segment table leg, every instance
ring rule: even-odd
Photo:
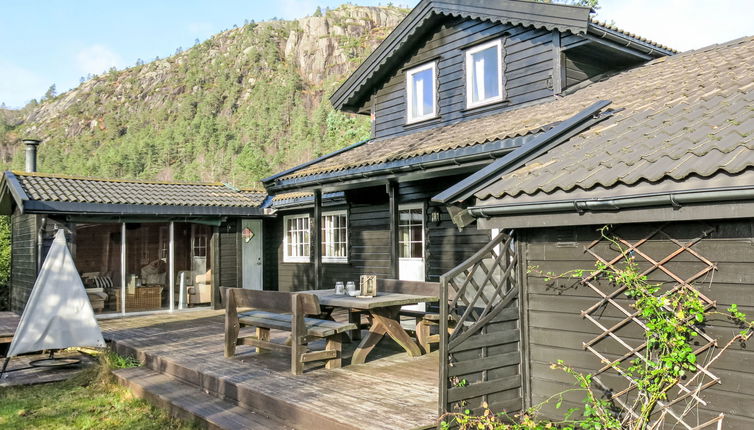
[[[357,329],[351,330],[350,335],[350,340],[352,341],[361,340],[361,315],[362,315],[361,311],[350,309],[348,313],[349,318],[349,322],[357,325]]]
[[[361,364],[365,363],[366,357],[382,338],[387,330],[381,323],[374,321],[369,330],[367,335],[361,342],[354,352],[351,360],[351,364]]]
[[[404,330],[400,323],[400,307],[395,308],[382,308],[375,309],[372,313],[374,320],[384,326],[388,335],[395,341],[412,357],[421,356],[422,352],[410,335]]]
[[[422,351],[404,329],[400,325],[399,315],[400,307],[391,307],[389,308],[379,308],[371,310],[372,322],[368,334],[362,341],[354,352],[351,363],[354,364],[363,364],[367,356],[386,333],[403,348],[410,356],[414,357],[422,355]]]

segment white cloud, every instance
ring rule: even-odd
[[[85,48],[78,52],[75,57],[78,68],[85,74],[99,74],[106,71],[112,67],[122,67],[124,63],[120,56],[105,46],[100,44],[96,44]]]
[[[283,15],[277,18],[282,18],[287,20],[299,18],[309,15],[315,12],[318,2],[315,0],[280,0],[278,6],[281,14]]]
[[[5,103],[8,107],[12,107],[16,108],[21,107],[33,98],[40,99],[52,83],[46,81],[38,74],[33,71],[2,60],[0,60],[0,103]]]

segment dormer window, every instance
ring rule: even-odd
[[[467,109],[502,101],[503,95],[502,39],[498,39],[468,49],[466,53],[466,77],[467,99]]]
[[[406,72],[407,82],[407,123],[413,123],[437,117],[436,79],[436,63],[433,62],[410,69]]]

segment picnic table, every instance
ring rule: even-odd
[[[389,336],[405,350],[410,356],[414,357],[422,355],[422,351],[416,343],[400,324],[400,311],[402,306],[439,301],[439,297],[435,296],[402,293],[378,292],[376,296],[370,298],[356,297],[345,295],[336,295],[334,289],[327,290],[312,290],[303,292],[317,295],[321,305],[359,310],[369,312],[372,318],[372,323],[367,334],[355,350],[351,360],[351,364],[364,364],[368,355],[385,335]]]

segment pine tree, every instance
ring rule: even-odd
[[[53,83],[48,89],[45,93],[42,99],[43,100],[48,100],[54,98],[57,94],[56,85]]]

